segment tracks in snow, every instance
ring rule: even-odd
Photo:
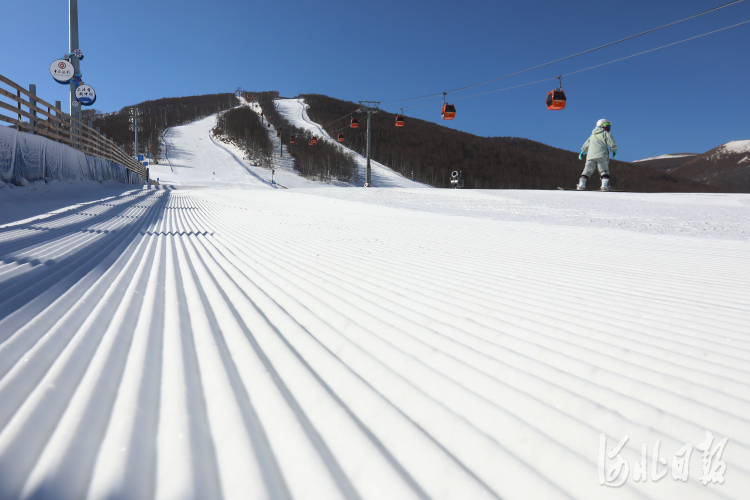
[[[730,242],[719,248],[693,247],[688,240],[670,240],[670,253],[657,251],[664,239],[605,235],[579,228],[548,230],[372,207],[288,192],[140,191],[0,231],[0,497],[5,498],[453,498],[602,498],[596,474],[599,432],[616,441],[631,436],[624,453],[631,463],[640,457],[640,443],[661,440],[664,457],[687,442],[701,442],[706,429],[729,438],[727,482],[720,488],[703,487],[695,470],[680,498],[741,498],[750,483],[750,364],[748,263],[741,245]],[[632,483],[606,492],[624,498],[667,498],[678,485],[666,478],[659,483]],[[607,253],[607,262],[581,263],[580,248],[597,248]]]

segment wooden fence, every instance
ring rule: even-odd
[[[16,103],[9,104],[0,100],[0,120],[15,125],[18,130],[40,135],[57,142],[63,143],[86,154],[105,159],[110,162],[121,165],[145,179],[147,175],[146,167],[126,154],[124,150],[113,141],[83,122],[72,117],[61,110],[36,96],[33,92],[26,90],[0,74],[0,83],[10,87],[11,91],[6,90],[0,84],[0,95]],[[23,117],[30,121],[24,123]],[[29,111],[24,111],[23,106]]]

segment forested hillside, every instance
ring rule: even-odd
[[[283,135],[282,140],[286,146],[285,148],[294,159],[294,168],[303,176],[307,178],[323,179],[334,178],[344,182],[350,181],[356,173],[356,161],[353,155],[325,141],[317,141],[314,145],[309,144],[312,137],[305,131],[294,126],[276,111],[274,100],[279,97],[278,92],[249,92],[249,94],[257,96],[264,116],[264,120],[268,120]],[[290,140],[293,135],[295,139],[294,145]]]
[[[438,187],[449,187],[450,173],[455,170],[462,171],[467,188],[500,189],[555,189],[559,186],[574,187],[584,165],[576,153],[552,147],[526,139],[511,137],[481,137],[458,131],[429,122],[408,117],[403,128],[394,127],[395,117],[392,113],[380,112],[372,115],[372,158],[409,177],[413,175],[416,180]],[[316,94],[301,95],[309,105],[308,116],[325,127],[332,137],[342,133],[346,136],[344,144],[360,154],[364,154],[366,143],[366,115],[355,113],[359,106],[355,103]],[[716,191],[711,187],[688,179],[680,178],[642,166],[618,161],[610,161],[613,188],[637,191],[662,192],[675,192]],[[360,120],[360,127],[356,130],[348,127],[350,114]]]
[[[217,126],[214,130],[215,135],[225,135],[228,139],[246,150],[248,155],[254,155],[259,165],[267,168],[271,168],[271,157],[273,153],[273,145],[269,137],[267,127],[262,123],[259,115],[248,107],[243,106],[231,109],[222,114]]]

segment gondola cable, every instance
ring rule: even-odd
[[[435,93],[422,96],[390,101],[383,101],[382,104],[387,104],[407,102],[439,96],[443,94],[456,92],[483,85],[514,76],[570,59],[621,43],[646,34],[698,17],[730,6],[745,0],[735,0],[730,2],[702,12],[683,19],[666,24],[643,32],[578,53],[513,73],[489,80],[479,83],[458,88],[442,92]]]
[[[722,31],[742,25],[750,23],[750,19],[743,22],[715,30],[699,35],[658,47],[627,56],[610,61],[560,75],[558,77],[565,77],[594,69],[617,62],[645,54],[676,45]],[[483,92],[466,96],[457,97],[452,100],[460,100],[489,94],[518,88],[535,84],[557,80],[558,76],[547,78],[510,87]],[[403,109],[408,109],[438,104],[442,101],[433,101],[429,103],[419,104],[402,108]]]

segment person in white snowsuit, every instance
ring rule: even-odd
[[[579,155],[579,159],[583,159],[583,155],[586,154],[586,162],[577,187],[578,190],[586,189],[586,182],[593,173],[595,167],[597,167],[602,181],[601,190],[608,191],[610,188],[609,184],[610,178],[608,165],[609,161],[609,152],[610,148],[615,159],[617,152],[617,146],[613,137],[610,132],[611,124],[608,120],[602,119],[598,121],[589,139],[585,142]]]

